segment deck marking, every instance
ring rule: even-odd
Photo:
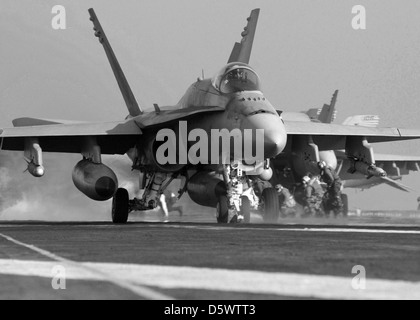
[[[52,278],[52,268],[57,265],[58,262],[65,267],[77,274],[84,274],[94,279],[109,282],[124,289],[128,290],[143,298],[154,300],[174,300],[174,298],[160,293],[132,282],[129,278],[116,277],[113,273],[109,273],[103,270],[97,269],[93,266],[70,260],[59,256],[55,254],[32,245],[26,244],[6,235],[0,233],[0,237],[1,237],[15,244],[26,248],[36,252],[56,262],[50,262],[50,267],[46,276],[44,273],[43,277]],[[25,275],[35,275],[36,269],[32,270],[26,266],[23,270],[29,274]],[[4,271],[0,270],[0,275]],[[114,270],[114,272],[122,272],[118,271]]]
[[[104,281],[102,274],[114,274],[118,282],[129,282],[141,286],[147,286],[165,289],[181,289],[228,292],[310,298],[333,299],[381,299],[392,300],[396,299],[413,300],[420,300],[420,282],[385,280],[367,278],[366,285],[366,290],[360,291],[352,289],[353,274],[346,277],[273,272],[203,268],[174,266],[146,265],[110,263],[93,263],[85,262],[66,265],[66,275],[68,279],[91,281]],[[34,261],[0,260],[0,274],[51,278],[51,269],[56,262],[50,261]]]

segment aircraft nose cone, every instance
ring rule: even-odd
[[[276,132],[270,132],[265,134],[264,139],[264,149],[266,157],[267,158],[273,158],[280,154],[284,149],[285,146],[284,141],[284,136],[279,134]]]
[[[266,159],[273,158],[280,154],[285,148],[287,141],[287,134],[283,122],[279,116],[267,113],[263,113],[261,114],[251,115],[244,120],[243,127],[244,130],[253,130],[252,139],[246,139],[244,143],[252,144],[254,150],[258,150],[258,146],[264,145],[264,153],[263,158]],[[263,130],[263,135],[254,134],[258,130]],[[263,137],[263,141],[261,141],[261,137]]]

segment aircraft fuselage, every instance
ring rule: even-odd
[[[176,106],[180,109],[199,107],[217,107],[225,110],[221,112],[210,113],[205,116],[200,115],[181,121],[176,121],[171,129],[176,133],[178,152],[180,151],[180,139],[184,139],[188,150],[198,142],[194,139],[189,139],[194,131],[199,130],[204,131],[208,138],[208,160],[204,159],[203,164],[213,164],[215,150],[210,144],[215,142],[214,132],[228,131],[231,135],[227,143],[233,144],[235,137],[241,140],[242,155],[245,155],[246,148],[250,148],[255,152],[263,144],[263,154],[258,155],[262,160],[274,158],[284,150],[287,142],[287,135],[283,121],[276,110],[260,90],[240,90],[225,93],[215,87],[215,79],[200,79],[191,86]],[[234,145],[231,146],[231,161],[249,160],[244,158],[238,159],[234,157]],[[234,70],[232,64],[224,69],[229,70]],[[222,150],[216,150],[216,154],[221,155]],[[248,65],[246,70],[253,70]],[[180,129],[186,126],[183,133]],[[263,131],[263,140],[257,138],[261,137]],[[219,146],[222,148],[223,142]],[[222,79],[221,81],[228,82]]]

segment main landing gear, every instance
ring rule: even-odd
[[[280,209],[279,196],[276,189],[274,188],[268,188],[263,191],[262,198],[263,206],[263,214],[264,222],[271,223],[277,223],[279,219],[280,215]]]
[[[217,206],[217,212],[216,214],[217,222],[221,224],[227,224],[229,221],[229,212],[228,197],[224,195],[222,196],[220,196],[219,199]]]
[[[112,207],[112,220],[114,224],[125,224],[128,220],[129,213],[133,211],[144,211],[153,210],[161,206],[161,196],[174,179],[175,179],[179,176],[175,174],[171,175],[157,172],[158,173],[149,174],[144,178],[140,184],[140,188],[145,190],[141,199],[135,198],[132,200],[129,199],[129,194],[127,190],[122,188],[118,189],[113,198]],[[186,180],[182,189],[180,190],[178,200],[186,191]]]
[[[119,188],[114,196],[112,206],[112,220],[114,224],[123,224],[127,223],[128,219],[129,209],[129,195],[127,190],[122,188]]]

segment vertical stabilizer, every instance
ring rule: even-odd
[[[331,123],[334,121],[335,117],[335,112],[336,112],[335,108],[339,91],[337,90],[336,90],[331,101],[330,105],[325,104],[321,111],[320,116],[319,114],[318,120],[322,123]]]
[[[95,36],[99,38],[99,41],[103,46],[112,69],[119,86],[121,92],[125,101],[127,107],[129,111],[130,116],[134,117],[139,115],[143,113],[137,102],[119,63],[113,51],[111,46],[101,25],[93,9],[89,9],[90,19],[94,25]]]
[[[242,33],[242,39],[240,43],[235,43],[235,44],[230,57],[228,63],[236,62],[240,62],[244,63],[249,64],[255,35],[259,16],[260,9],[256,9],[251,12],[250,17],[246,20],[248,21],[247,25]]]

